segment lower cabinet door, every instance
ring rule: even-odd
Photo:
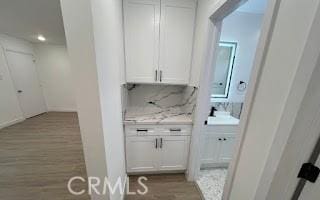
[[[219,136],[218,136],[214,134],[205,134],[204,137],[203,143],[204,141],[204,143],[201,150],[202,150],[201,155],[201,164],[212,164],[217,163],[219,158],[218,157],[220,152],[220,148],[221,142],[219,139]]]
[[[235,136],[233,135],[229,135],[231,136],[225,136],[221,137],[221,141],[219,157],[219,162],[224,163],[228,163],[232,160],[233,156],[234,149],[235,143]]]
[[[167,136],[169,137],[164,137],[160,138],[160,152],[159,169],[160,171],[173,170],[185,170],[187,166],[188,156],[189,152],[190,136]]]
[[[156,147],[156,138],[158,137],[147,136],[145,137],[139,136],[135,137],[126,137],[126,151],[127,171],[128,173],[133,172],[143,172],[158,171],[158,163],[159,153],[157,148]]]

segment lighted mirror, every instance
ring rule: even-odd
[[[233,67],[235,58],[235,54],[237,45],[237,43],[231,42],[220,42],[219,44],[215,68],[214,77],[212,85],[212,93],[211,97],[214,98],[228,98],[230,87],[231,80]]]

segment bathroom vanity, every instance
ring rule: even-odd
[[[239,122],[239,119],[231,116],[229,112],[216,112],[214,117],[209,117],[207,124],[204,131],[203,137],[203,144],[201,158],[201,168],[216,167],[226,167],[232,159],[233,152],[235,144],[236,139],[236,135]]]

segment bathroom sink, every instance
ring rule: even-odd
[[[218,111],[216,111],[214,117],[208,117],[207,125],[238,125],[240,120],[230,115],[230,112]]]

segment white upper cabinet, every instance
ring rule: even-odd
[[[127,82],[152,83],[156,81],[156,70],[158,70],[159,56],[159,31],[160,9],[160,0],[124,0],[124,17],[125,41],[126,63],[126,78]]]
[[[189,79],[192,51],[195,14],[195,9],[196,5],[195,1],[185,0],[161,0],[161,8],[160,31],[160,56],[159,65],[161,78],[163,83],[178,84],[189,84]]]
[[[176,84],[189,84],[190,71],[193,41],[194,24],[195,18],[196,0],[124,0],[124,17],[126,64],[126,76],[127,82],[138,83],[153,83]]]

